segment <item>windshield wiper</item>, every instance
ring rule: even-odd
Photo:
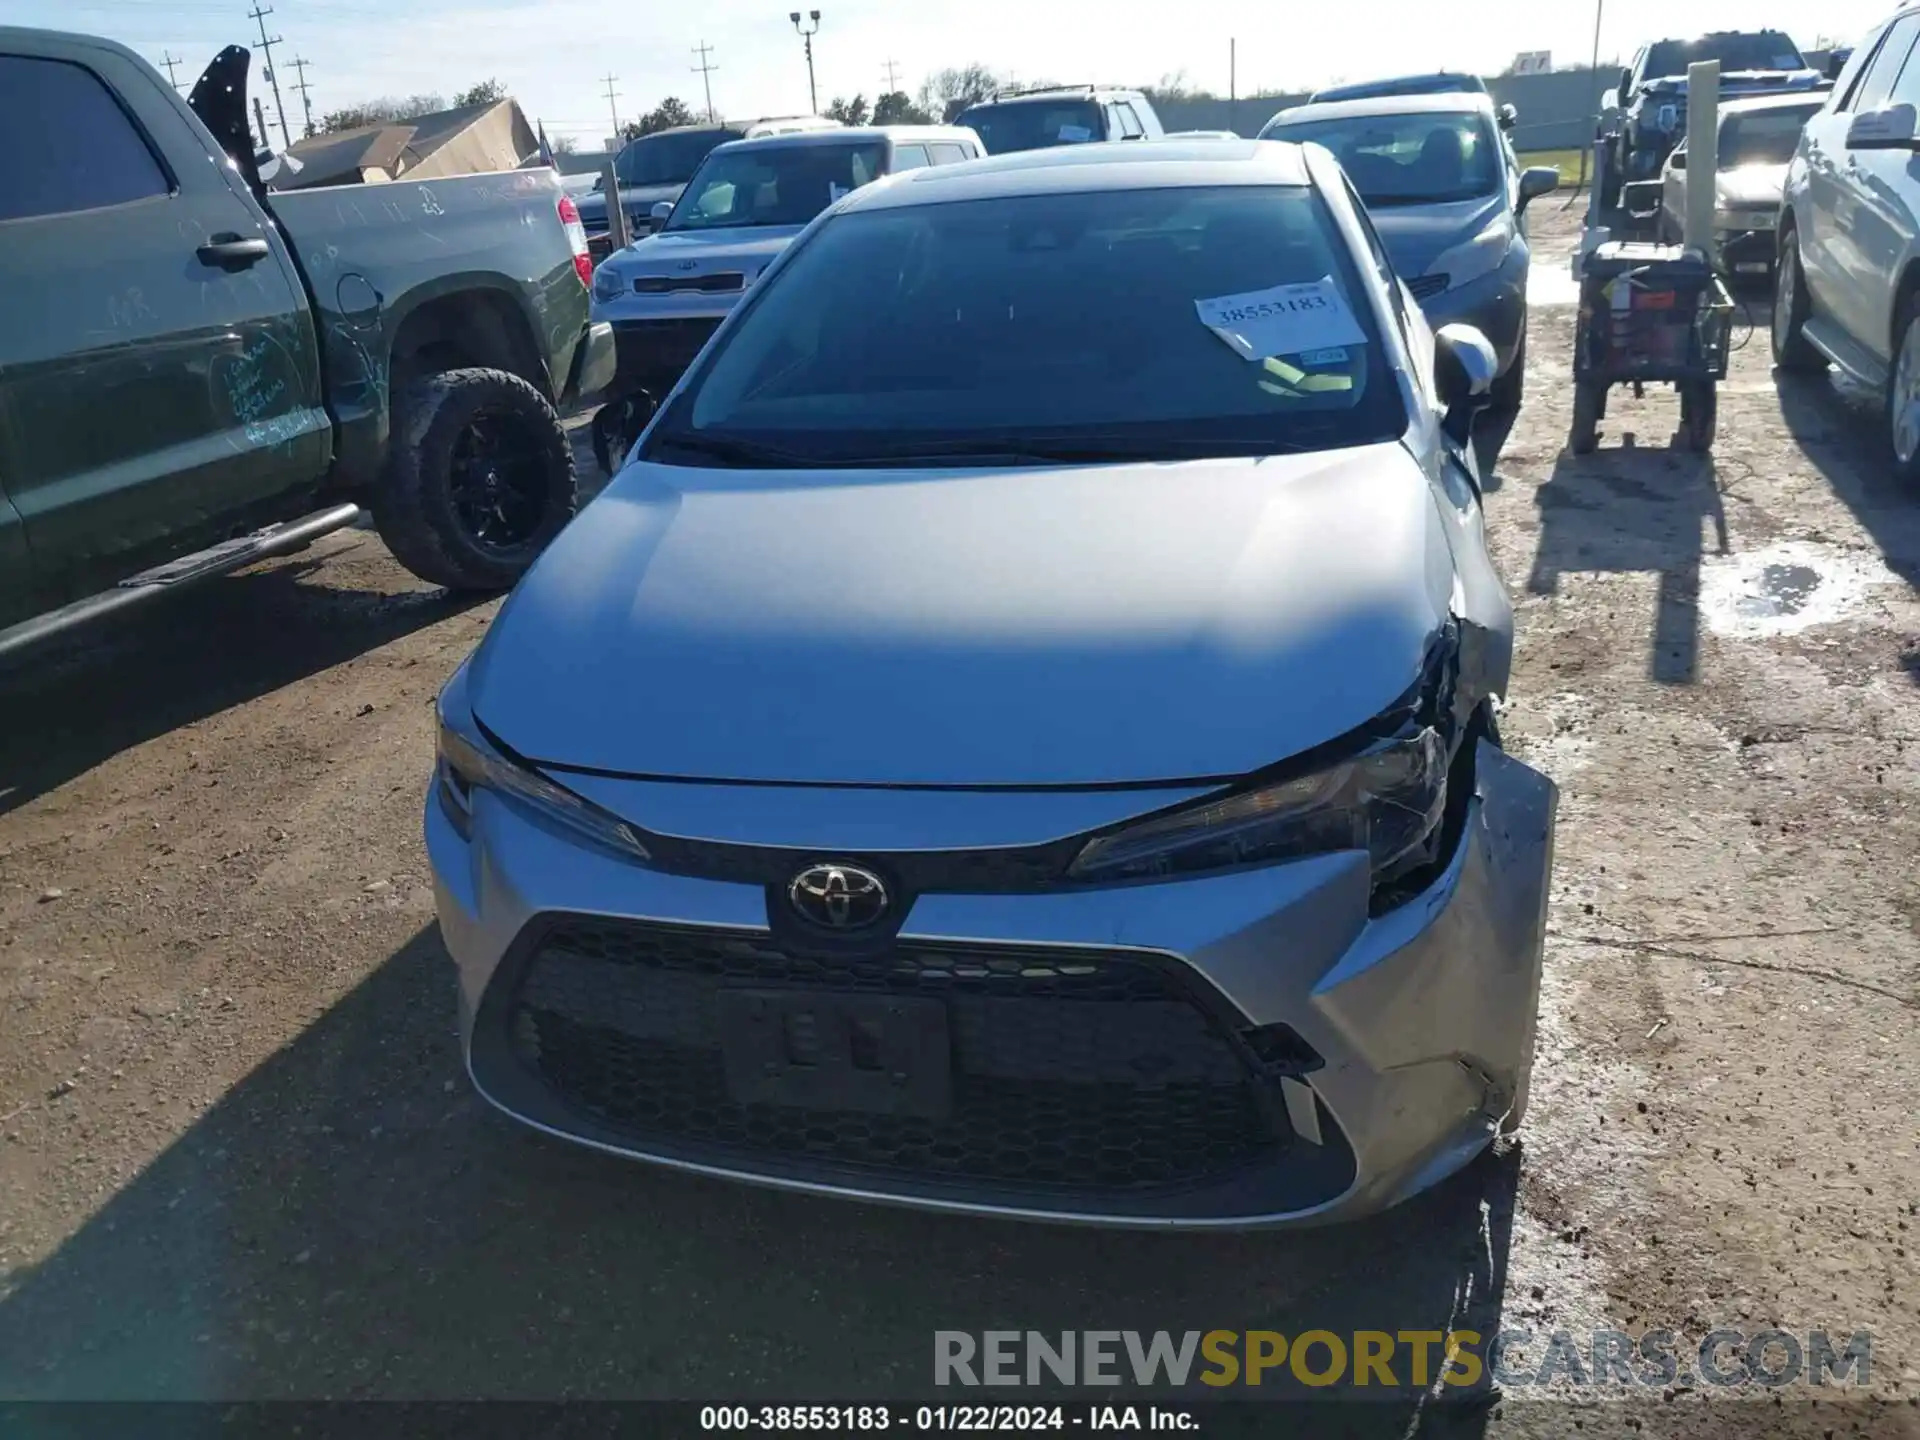
[[[708,458],[736,466],[760,468],[820,468],[822,463],[818,458],[751,441],[679,431],[656,436],[650,448],[671,450]]]

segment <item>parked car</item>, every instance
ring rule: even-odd
[[[1602,100],[1603,204],[1616,205],[1623,185],[1660,178],[1668,156],[1686,133],[1688,76],[1692,64],[1712,60],[1721,65],[1720,94],[1722,101],[1746,95],[1782,92],[1807,94],[1819,90],[1827,83],[1822,73],[1808,66],[1798,47],[1782,31],[1762,30],[1750,32],[1718,32],[1693,39],[1668,39],[1643,48]]]
[[[574,209],[551,168],[269,194],[259,180],[246,105],[248,51],[232,46],[216,58],[187,100],[128,48],[96,37],[0,28],[0,129],[11,138],[0,195],[0,270],[7,278],[0,342],[0,624],[14,624],[0,648],[12,648],[204,576],[224,573],[356,521],[365,505],[394,556],[428,582],[463,589],[506,589],[576,512],[573,453],[555,409],[596,390],[613,374],[612,329],[589,321],[588,260]]]
[[[1734,100],[1720,108],[1715,183],[1715,235],[1721,262],[1733,275],[1771,275],[1777,244],[1776,230],[1787,172],[1806,122],[1824,106],[1826,99],[1787,95]],[[1684,236],[1688,203],[1688,141],[1683,139],[1669,158],[1663,174],[1662,239],[1676,243]]]
[[[1161,138],[1172,140],[1218,139],[1229,140],[1238,140],[1242,138],[1237,132],[1229,130],[1187,130],[1189,131],[1168,132]]]
[[[440,756],[424,811],[442,935],[456,960],[469,1074],[492,1104],[553,1134],[656,1163],[795,1189],[964,1211],[1142,1226],[1277,1225],[1353,1217],[1397,1203],[1467,1164],[1526,1108],[1557,796],[1552,782],[1502,751],[1493,712],[1510,679],[1513,610],[1486,546],[1469,428],[1495,374],[1488,342],[1464,325],[1434,331],[1404,297],[1339,169],[1316,147],[1199,141],[1015,156],[911,173],[852,193],[812,225],[759,279],[646,432],[632,462],[530,574],[439,698]]]
[[[631,239],[643,237],[658,227],[653,213],[659,204],[672,202],[715,146],[735,140],[842,128],[840,122],[824,116],[771,117],[749,122],[684,126],[654,132],[627,143],[614,160]],[[595,180],[592,194],[580,197],[578,203],[594,263],[598,264],[612,248],[609,213],[599,181]]]
[[[1332,103],[1364,99],[1452,93],[1486,95],[1488,91],[1483,80],[1475,75],[1444,71],[1327,87],[1315,92],[1309,98],[1309,104]]]
[[[984,153],[979,138],[965,128],[945,126],[836,127],[832,130],[731,142],[712,151],[675,203],[657,205],[658,232],[609,258],[594,274],[594,318],[613,325],[620,360],[610,406],[595,433],[602,465],[609,470],[712,333],[770,262],[821,212],[842,195],[892,173],[977,159]]]
[[[1466,321],[1482,331],[1496,348],[1499,370],[1494,392],[1497,405],[1517,411],[1524,395],[1530,250],[1526,212],[1531,202],[1559,186],[1559,171],[1550,167],[1521,169],[1499,130],[1492,100],[1484,94],[1459,92],[1423,94],[1300,106],[1276,114],[1260,132],[1261,138],[1323,145],[1335,154],[1367,208],[1393,266],[1434,325]]]
[[[976,132],[990,154],[1002,154],[1064,145],[1164,137],[1164,128],[1148,97],[1140,90],[1085,85],[1006,91],[963,109],[953,122]]]
[[[1863,388],[1882,395],[1888,445],[1901,479],[1920,484],[1920,177],[1916,177],[1916,106],[1920,106],[1919,9],[1908,8],[1881,24],[1857,49],[1825,107],[1807,122],[1785,180],[1785,206],[1780,217],[1772,343],[1775,362],[1789,371],[1823,371],[1831,361]]]

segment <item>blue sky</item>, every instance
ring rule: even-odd
[[[1553,50],[1556,59],[1585,59],[1593,44],[1591,0],[1355,0],[1302,4],[1295,0],[1184,0],[1179,4],[1034,5],[1030,0],[979,0],[936,6],[899,0],[810,0],[823,10],[814,50],[821,98],[881,90],[890,58],[909,91],[931,70],[976,60],[1020,77],[1146,83],[1181,70],[1193,85],[1226,91],[1230,39],[1237,40],[1240,89],[1306,87],[1329,80],[1436,67],[1495,70],[1522,50]],[[315,114],[382,93],[452,92],[489,75],[503,80],[531,116],[591,148],[611,130],[603,75],[614,73],[620,117],[629,119],[669,94],[703,105],[694,45],[713,45],[715,106],[733,117],[805,111],[808,89],[802,49],[780,0],[708,0],[698,6],[603,0],[268,0],[268,33],[285,37],[280,80],[297,136],[300,110],[290,60],[304,55]],[[157,63],[170,52],[187,83],[223,44],[258,39],[248,0],[0,0],[0,23],[86,30],[122,40]],[[1606,0],[1602,54],[1625,54],[1647,39],[1717,28],[1777,25],[1806,47],[1823,35],[1849,41],[1897,7],[1886,0]]]

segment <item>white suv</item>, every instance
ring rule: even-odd
[[[1788,371],[1819,371],[1832,361],[1859,383],[1884,395],[1888,442],[1901,478],[1920,484],[1920,165],[1920,47],[1920,5],[1886,20],[1857,48],[1824,108],[1807,123],[1787,175],[1779,235],[1773,351],[1777,366]]]

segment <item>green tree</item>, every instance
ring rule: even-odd
[[[834,98],[825,111],[826,116],[849,126],[863,126],[869,123],[870,113],[864,94],[856,94],[850,101],[840,97]]]
[[[626,138],[633,139],[662,130],[693,124],[696,118],[687,105],[676,97],[667,97],[658,107],[625,126]]]
[[[903,91],[892,91],[879,96],[873,108],[872,121],[875,125],[898,124],[927,124],[932,122],[932,116]]]
[[[498,79],[489,78],[455,95],[452,103],[454,108],[483,104],[494,104],[509,97],[506,88]]]
[[[989,68],[977,62],[957,69],[951,68],[936,72],[923,83],[919,96],[920,108],[930,116],[937,115],[949,122],[968,106],[988,98],[1002,87],[1002,80]]]
[[[384,96],[327,113],[320,121],[317,128],[322,133],[337,133],[447,109],[444,99],[437,93],[424,93],[410,96]]]

